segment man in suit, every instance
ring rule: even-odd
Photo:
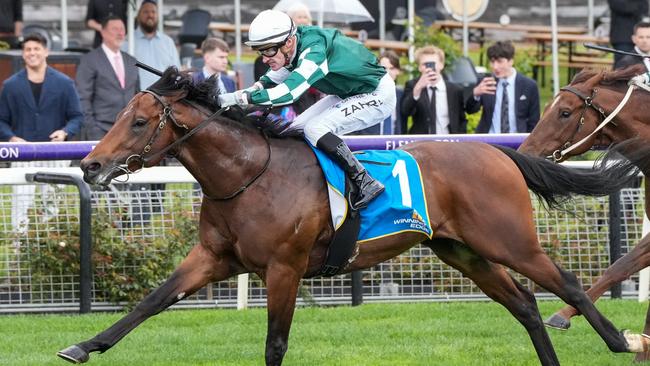
[[[648,16],[649,7],[648,0],[608,0],[611,16],[611,21],[609,38],[613,48],[624,51],[632,52],[634,48],[634,44],[631,39],[633,33],[633,29],[636,24],[641,21],[643,17]],[[614,68],[618,68],[623,55],[614,54]]]
[[[126,25],[127,17],[127,0],[89,0],[87,4],[86,22],[86,26],[91,29],[95,30],[95,34],[93,42],[93,48],[97,48],[101,45],[102,41],[101,31],[103,22],[106,18],[116,16],[120,18]]]
[[[125,52],[121,52],[120,48],[125,38],[125,27],[121,18],[114,16],[105,19],[102,25],[102,45],[82,57],[77,69],[76,83],[85,117],[84,127],[85,133],[84,138],[90,140],[99,140],[107,133],[114,123],[117,115],[128,103],[139,89],[139,82],[138,71],[135,65],[136,60]]]
[[[415,51],[415,58],[421,77],[410,80],[406,84],[401,102],[401,131],[406,132],[406,122],[409,116],[413,116],[413,124],[408,131],[409,134],[462,134],[467,132],[467,120],[465,114],[465,100],[462,87],[453,83],[444,80],[442,76],[445,60],[445,53],[440,49],[433,46],[426,46]]]
[[[236,91],[235,81],[227,76],[229,47],[226,42],[218,38],[210,37],[203,41],[201,48],[204,61],[204,66],[201,70],[196,72],[192,75],[195,84],[200,82],[216,74],[220,94],[229,93]]]
[[[650,22],[639,22],[634,27],[634,32],[631,38],[634,44],[634,52],[641,55],[650,56]],[[624,55],[615,66],[616,69],[625,67],[636,64],[645,64],[646,70],[650,71],[650,59],[648,58],[637,57],[629,55]]]
[[[23,142],[63,141],[79,132],[83,119],[79,98],[73,82],[69,77],[47,65],[46,59],[48,55],[47,41],[41,34],[27,34],[22,45],[22,55],[26,67],[4,81],[0,99],[0,141]],[[24,232],[28,220],[27,211],[34,199],[36,186],[32,185],[15,185],[12,190],[12,227],[19,232]],[[50,185],[44,185],[40,187],[44,210],[43,217],[47,218],[56,214],[57,210],[54,204],[55,189]],[[45,162],[13,162],[11,167],[64,167],[69,165],[69,161],[56,160]]]
[[[473,96],[467,102],[467,109],[469,113],[474,113],[483,108],[482,115],[475,133],[522,133],[531,132],[539,120],[540,111],[539,100],[539,91],[535,81],[517,72],[513,66],[515,49],[511,42],[497,42],[488,48],[487,53],[493,75],[484,78],[473,90]]]

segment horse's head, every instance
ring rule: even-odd
[[[80,166],[84,173],[84,178],[87,183],[106,185],[115,177],[137,171],[144,167],[154,166],[164,158],[166,153],[171,152],[170,146],[183,135],[201,123],[217,107],[211,104],[213,93],[208,90],[214,88],[214,78],[194,87],[190,75],[178,71],[174,68],[168,68],[159,81],[146,90],[135,95],[128,104],[118,115],[114,125],[88,156],[83,159]]]
[[[626,114],[634,112],[634,108],[623,108],[617,116],[612,120],[611,125],[603,126],[601,130],[570,151],[562,151],[590,135],[616,108],[623,99],[628,87],[627,82],[634,76],[646,72],[644,65],[635,65],[624,69],[606,72],[602,71],[584,70],[577,74],[569,85],[562,88],[552,101],[545,109],[542,117],[530,135],[520,146],[519,151],[536,155],[552,157],[555,161],[561,161],[571,156],[583,153],[596,144],[609,144],[614,142],[613,134],[607,133],[620,120],[626,120]]]

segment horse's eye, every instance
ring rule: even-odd
[[[566,118],[570,117],[571,113],[568,111],[562,111],[561,113],[561,117]]]
[[[134,124],[135,127],[142,127],[146,125],[147,124],[147,120],[139,118],[138,120],[137,118]]]

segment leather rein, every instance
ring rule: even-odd
[[[147,163],[162,155],[167,153],[213,122],[219,116],[229,109],[227,108],[221,108],[201,122],[195,127],[191,129],[185,124],[178,121],[175,116],[171,104],[167,103],[161,96],[150,90],[143,90],[139,93],[145,93],[153,96],[156,101],[162,105],[162,112],[160,114],[158,126],[151,136],[140,154],[132,154],[121,164],[114,168],[123,172],[128,175],[136,173],[143,169]],[[184,135],[174,141],[159,151],[145,157],[146,154],[149,154],[154,143],[160,135],[170,119],[175,126],[186,131]],[[267,169],[270,163],[271,157],[271,148],[267,134],[261,131],[267,146],[267,158],[264,165],[259,172],[238,188],[231,193],[223,197],[211,197],[203,193],[205,197],[211,200],[229,200],[237,196],[243,192],[259,178]],[[189,101],[183,101],[199,111],[204,109]],[[130,164],[137,164],[138,168],[131,170]]]

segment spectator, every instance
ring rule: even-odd
[[[140,61],[159,70],[164,70],[168,67],[173,66],[180,68],[180,62],[179,55],[174,42],[168,35],[158,31],[158,25],[159,21],[157,4],[155,0],[144,0],[139,9],[137,16],[137,28],[134,33],[135,51],[135,58]],[[156,75],[143,69],[139,69],[140,87],[140,91],[147,88],[160,78]]]
[[[7,42],[10,48],[19,48],[18,39],[22,34],[23,23],[22,10],[23,9],[22,0],[5,0],[0,2],[0,41]]]
[[[109,17],[119,17],[125,25],[127,21],[127,0],[89,0],[87,5],[86,24],[88,28],[95,30],[95,34],[93,44],[93,48],[99,47],[102,43],[102,36],[101,34],[103,21]]]
[[[119,50],[125,38],[125,29],[123,21],[118,16],[112,16],[105,19],[102,25],[102,45],[81,57],[77,70],[76,81],[85,117],[84,130],[84,138],[90,140],[100,140],[112,126],[118,113],[123,109],[138,90],[139,84],[138,70],[135,65],[136,59],[124,52]]]
[[[210,37],[203,41],[201,48],[204,61],[204,66],[202,70],[194,73],[193,76],[194,83],[198,83],[216,74],[217,75],[219,90],[220,93],[233,92],[236,90],[235,82],[227,76],[227,74],[229,47],[227,43],[219,38]]]
[[[648,15],[648,0],[608,0],[611,16],[610,33],[609,38],[613,48],[624,51],[632,52],[634,49],[634,44],[631,38],[635,24],[641,21],[643,17]],[[614,54],[614,68],[619,68],[618,64],[623,55],[618,54]]]
[[[650,22],[640,22],[635,25],[632,37],[631,36],[634,46],[634,52],[641,55],[650,56]],[[650,59],[628,55],[624,55],[619,61],[615,68],[624,68],[631,65],[638,64],[644,64],[647,70],[650,71]]]
[[[83,119],[79,98],[73,82],[69,77],[47,65],[48,48],[46,39],[41,34],[28,34],[22,43],[22,56],[26,67],[5,81],[0,96],[0,141],[23,142],[63,141],[79,132]],[[21,233],[26,229],[28,207],[34,198],[35,186],[28,185],[24,186],[13,186],[12,205],[12,226]],[[12,163],[12,167],[46,166],[53,167],[64,167],[69,165],[70,161],[53,161],[47,162],[20,162]],[[45,184],[41,189],[41,197],[45,203],[53,201],[54,187]],[[46,218],[56,214],[56,206],[44,204]]]
[[[468,114],[476,112],[483,106],[482,115],[476,130],[477,133],[522,133],[531,132],[539,120],[540,109],[539,104],[539,91],[535,81],[517,72],[513,66],[515,50],[511,42],[497,42],[488,48],[487,53],[493,75],[484,78],[473,90],[473,98],[469,98],[467,105]]]
[[[442,76],[445,62],[445,52],[434,46],[428,46],[418,49],[415,53],[415,58],[421,76],[407,82],[404,91],[404,95],[401,101],[402,109],[402,132],[407,130],[406,122],[409,115],[413,117],[413,124],[408,131],[409,134],[463,134],[467,132],[467,121],[465,113],[465,99],[463,95],[463,87],[445,80]]]

